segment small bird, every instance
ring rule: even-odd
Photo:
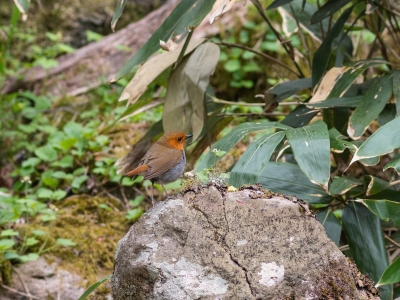
[[[152,203],[154,207],[154,183],[159,183],[163,188],[168,198],[168,194],[164,186],[164,184],[170,183],[176,181],[182,174],[186,164],[186,160],[184,148],[184,141],[192,136],[191,134],[187,135],[181,132],[170,132],[165,134],[155,143],[154,143],[141,160],[138,166],[134,169],[123,174],[125,176],[133,177],[134,180],[139,175],[143,175],[145,180],[148,179],[152,181]]]

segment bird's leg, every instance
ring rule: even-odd
[[[153,208],[155,204],[154,199],[154,182],[155,181],[151,180],[152,184],[152,195],[151,197]]]
[[[165,192],[167,199],[169,196],[163,184],[160,185],[163,187],[163,188]]]

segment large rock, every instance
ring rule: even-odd
[[[221,192],[215,187],[203,188],[199,193],[189,192],[182,196],[178,196],[159,203],[142,217],[119,242],[115,256],[115,267],[112,282],[113,300],[132,299],[328,299],[375,299],[367,290],[358,290],[358,285],[363,285],[344,256],[327,236],[323,227],[303,205],[284,198],[271,195],[266,191],[251,189],[230,193]]]

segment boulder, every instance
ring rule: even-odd
[[[163,202],[158,203],[139,219],[119,242],[116,250],[114,271],[111,281],[113,300],[134,299],[329,299],[378,299],[374,289],[362,289],[361,286],[373,287],[373,283],[361,275],[327,236],[323,227],[306,205],[296,200],[291,200],[253,186],[236,192],[228,192],[224,189],[213,186],[171,197]]]

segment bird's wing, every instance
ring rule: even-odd
[[[145,156],[144,162],[149,168],[144,174],[144,179],[150,179],[155,178],[161,175],[169,170],[178,164],[183,158],[183,151],[181,150],[174,149],[167,147],[159,147],[157,153],[157,154],[151,151]]]

